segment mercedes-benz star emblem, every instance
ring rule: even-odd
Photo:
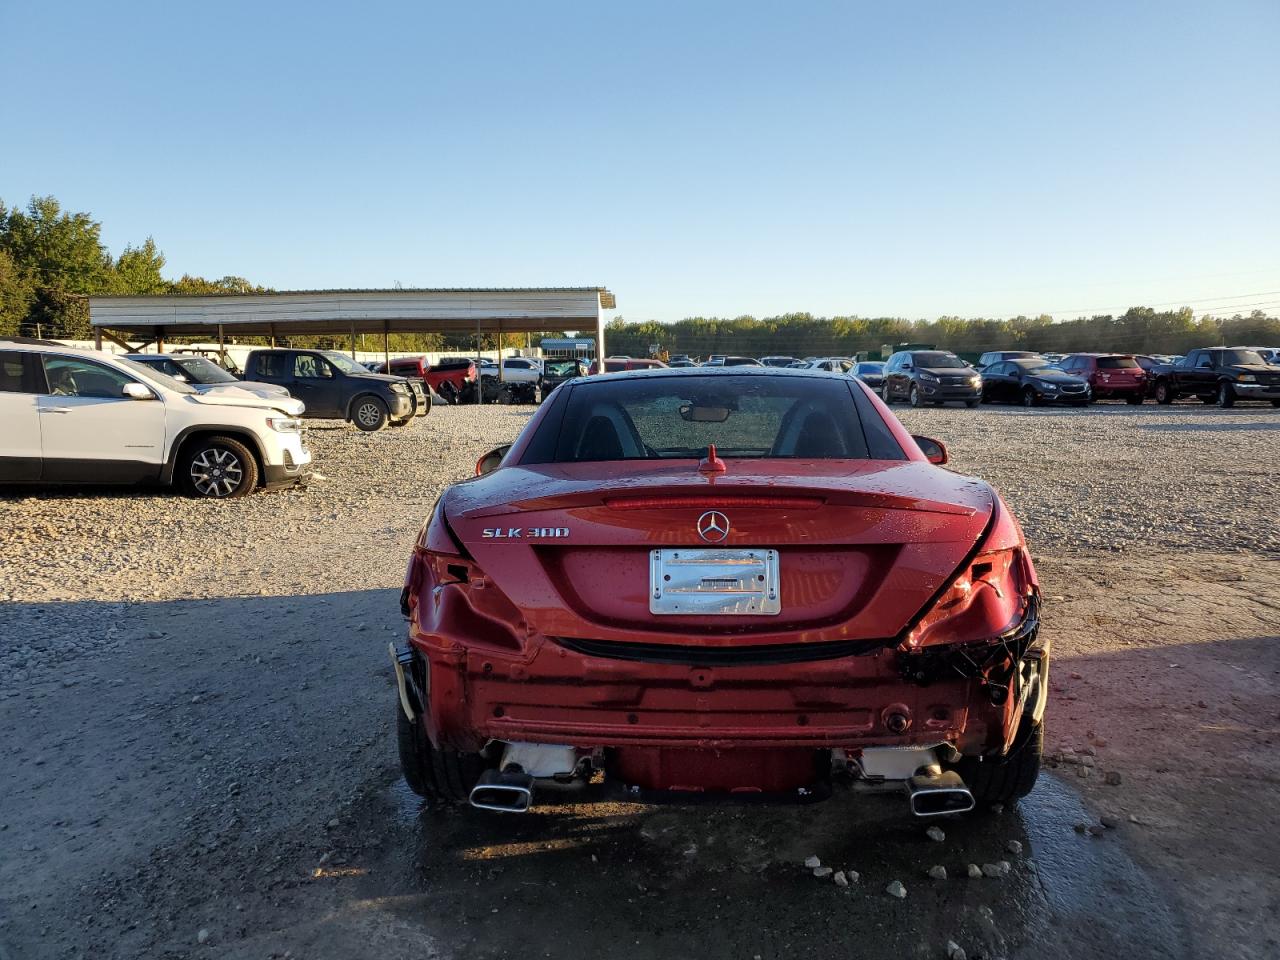
[[[697,531],[705,542],[716,543],[723,541],[727,536],[730,528],[730,522],[724,514],[718,511],[707,511],[698,518],[697,525]]]

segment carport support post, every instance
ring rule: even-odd
[[[389,321],[384,321],[383,337],[384,355],[384,369],[385,373],[390,374],[391,370],[389,363]]]
[[[604,373],[605,343],[605,328],[603,312],[600,306],[599,294],[597,294],[596,343],[597,364],[596,373]]]
[[[503,347],[501,319],[497,320],[497,361],[498,377],[500,384],[505,382],[503,359]]]
[[[225,365],[227,361],[226,358],[226,353],[224,329],[223,324],[219,323],[218,328],[219,356],[220,361]]]
[[[95,341],[95,348],[98,352],[102,351],[103,342],[102,331],[100,327],[94,327]]]
[[[356,362],[356,326],[353,320],[351,325],[350,344],[350,349],[352,360]]]
[[[481,370],[482,361],[481,352],[481,320],[477,315],[476,328],[476,356],[477,378],[476,404],[482,403],[483,384]]]

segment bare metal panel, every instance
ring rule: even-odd
[[[779,561],[777,551],[769,549],[680,548],[651,550],[649,607],[652,614],[663,615],[777,615],[781,609],[779,589]]]

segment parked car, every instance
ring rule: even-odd
[[[984,372],[988,366],[1008,360],[1021,359],[1044,359],[1040,354],[1029,351],[994,351],[981,354],[976,367],[980,372]]]
[[[855,365],[855,361],[848,358],[829,357],[815,360],[809,364],[809,369],[821,370],[829,372],[842,373],[850,373]]]
[[[365,432],[378,431],[387,425],[402,426],[408,423],[418,409],[426,409],[427,400],[420,385],[416,385],[416,393],[423,395],[415,400],[415,385],[401,377],[372,373],[345,354],[335,351],[286,348],[253,350],[245,361],[246,378],[283,386],[305,403],[307,417],[346,419]]]
[[[719,366],[725,367],[762,366],[761,362],[753,358],[738,356],[725,356]]]
[[[423,383],[430,389],[450,401],[456,401],[477,378],[477,369],[474,361],[468,358],[443,358],[434,365],[424,356],[395,358],[390,361],[390,370],[385,362],[376,364],[373,370],[378,373],[386,373]]]
[[[1217,403],[1219,407],[1230,408],[1239,400],[1269,400],[1273,406],[1280,407],[1280,369],[1267,363],[1255,350],[1219,347],[1192,350],[1178,364],[1158,366],[1153,372],[1156,380],[1155,394],[1158,404],[1169,404],[1181,396],[1195,396],[1207,403]]]
[[[708,359],[701,365],[705,367],[716,367],[724,365],[725,355],[717,355],[713,354],[708,356]]]
[[[1068,355],[1056,365],[1065,372],[1085,380],[1088,384],[1087,395],[1090,403],[1100,399],[1123,399],[1131,405],[1142,404],[1147,392],[1147,374],[1132,354],[1077,353]]]
[[[568,383],[539,409],[514,443],[482,456],[475,478],[444,490],[412,550],[401,598],[408,641],[392,651],[400,761],[409,788],[425,796],[498,811],[524,812],[538,794],[615,795],[637,802],[672,796],[711,800],[742,795],[819,798],[850,782],[904,793],[911,813],[928,816],[1010,804],[1031,790],[1040,766],[1050,646],[1038,633],[1040,596],[1033,564],[1014,516],[989,484],[942,469],[947,453],[939,441],[910,435],[861,383],[813,371],[697,369],[631,372]]]
[[[175,346],[170,351],[173,356],[184,356],[203,357],[238,378],[242,378],[243,372],[230,354],[222,350],[193,346]]]
[[[878,361],[859,361],[853,367],[850,373],[866,384],[876,392],[883,386],[885,363]]]
[[[259,489],[305,484],[311,473],[311,455],[304,445],[301,425],[302,401],[286,396],[264,397],[240,390],[199,391],[148,366],[109,354],[21,340],[0,341],[0,482],[157,483],[176,486],[193,497],[235,498]]]
[[[544,401],[560,384],[572,379],[587,375],[587,364],[581,359],[545,359],[543,365],[543,375],[541,383],[541,397]]]
[[[667,368],[667,364],[655,359],[625,358],[607,358],[604,362],[604,373],[610,373],[635,370]],[[589,374],[594,375],[597,371],[597,364],[593,361],[589,367]]]
[[[763,366],[784,368],[792,365],[797,359],[789,356],[767,356],[760,358],[760,362]]]
[[[126,355],[128,359],[152,368],[174,379],[188,384],[198,391],[204,393],[230,389],[245,390],[261,397],[290,396],[289,391],[284,386],[263,382],[240,380],[206,357],[165,354],[146,354],[136,353]]]
[[[982,376],[982,398],[984,402],[1010,402],[1033,406],[1044,404],[1064,403],[1085,407],[1088,402],[1088,383],[1084,379],[1070,375],[1058,368],[1047,364],[1040,358],[1020,358],[992,363],[984,370]]]
[[[671,359],[667,361],[667,366],[674,368],[685,368],[694,367],[699,366],[695,361],[685,358],[679,358],[675,359]]]
[[[510,357],[502,359],[502,374],[499,378],[498,365],[494,360],[484,360],[480,367],[480,375],[498,378],[504,382],[537,384],[542,375],[541,365],[534,358],[514,357]]]
[[[970,407],[976,407],[982,397],[982,376],[952,352],[935,350],[901,351],[893,354],[886,363],[881,391],[882,400],[888,405],[902,398],[918,408],[928,403],[940,406],[949,401],[959,401]]]
[[[1280,365],[1280,347],[1270,347],[1260,346],[1254,347],[1240,346],[1232,349],[1238,349],[1251,350],[1259,354],[1266,363],[1270,365]]]

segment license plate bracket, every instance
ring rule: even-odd
[[[654,615],[707,616],[769,616],[781,613],[779,559],[777,550],[761,548],[680,548],[651,550],[649,608]]]

